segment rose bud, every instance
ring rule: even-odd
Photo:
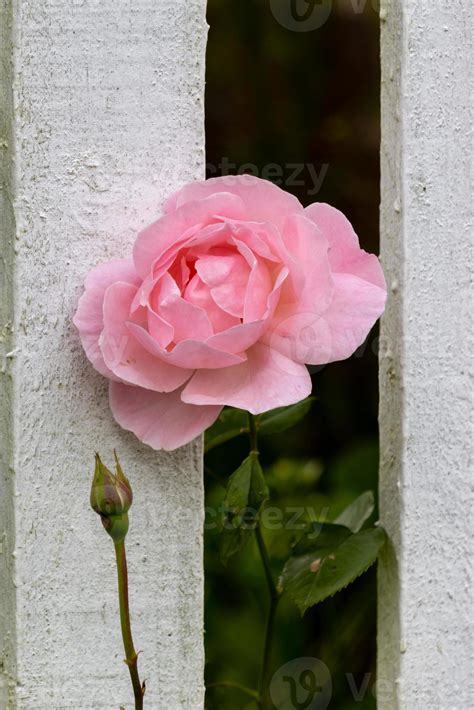
[[[91,490],[90,501],[92,507],[101,517],[103,526],[115,542],[123,541],[127,533],[129,524],[128,517],[128,512],[133,500],[133,496],[131,486],[122,469],[115,451],[116,471],[115,475],[104,465],[98,453],[96,455],[95,472]]]

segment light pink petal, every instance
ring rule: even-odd
[[[123,384],[112,382],[109,391],[111,411],[119,425],[135,434],[139,440],[157,450],[163,449],[167,451],[173,450],[190,442],[199,435],[216,420],[222,408],[218,406],[194,406],[183,403],[180,397],[181,389],[168,393],[158,393],[138,387],[128,386]]]
[[[195,266],[200,279],[209,287],[212,298],[221,309],[238,318],[242,318],[244,314],[244,306],[250,272],[249,266],[245,258],[238,253],[228,256],[205,256],[198,259]]]
[[[305,215],[315,223],[328,240],[331,248],[331,259],[336,259],[339,252],[343,253],[348,249],[359,248],[359,240],[352,226],[349,221],[342,212],[328,204],[316,202],[306,207],[304,211]]]
[[[115,379],[115,376],[105,364],[102,355],[99,345],[99,337],[103,329],[103,302],[106,289],[114,282],[121,281],[138,286],[140,282],[131,260],[125,259],[101,264],[90,271],[85,280],[85,290],[80,299],[73,321],[79,332],[83,347],[88,358],[96,370],[110,379]]]
[[[211,288],[220,285],[233,276],[240,276],[242,273],[244,277],[248,278],[249,268],[244,258],[236,252],[225,255],[208,255],[200,257],[196,262],[195,267],[202,281]]]
[[[377,257],[360,249],[358,238],[351,224],[342,212],[324,203],[315,203],[306,208],[305,213],[318,227],[329,243],[329,261],[333,272],[346,273],[355,275],[380,287],[385,289],[385,279]]]
[[[185,387],[182,394],[183,401],[194,404],[205,405],[228,405],[244,409],[256,414],[278,407],[295,403],[307,397],[311,391],[311,381],[308,371],[303,365],[295,363],[266,345],[259,343],[247,351],[248,360],[244,364],[211,372],[197,371]]]
[[[161,303],[167,298],[175,296],[180,296],[181,294],[180,288],[169,272],[163,274],[161,278],[157,280],[155,286],[151,292],[150,292],[148,301],[152,308],[156,311],[160,308]]]
[[[244,352],[258,341],[265,331],[266,325],[264,320],[247,323],[242,323],[217,334],[207,340],[207,344],[212,347],[230,353],[238,354]]]
[[[241,175],[239,176],[226,176],[193,183],[184,187],[169,199],[165,205],[165,211],[170,212],[189,202],[200,200],[219,193],[231,193],[241,198],[245,205],[245,220],[260,222],[269,222],[281,227],[287,215],[294,213],[303,213],[303,208],[299,201],[292,195],[270,182],[250,175]]]
[[[161,348],[143,327],[135,323],[129,322],[128,327],[140,344],[151,354],[164,362],[180,367],[212,369],[226,367],[244,362],[246,358],[245,353],[233,354],[218,350],[203,342],[194,340],[186,340],[179,343],[170,351]]]
[[[223,332],[221,332],[208,339],[207,344],[218,349],[231,353],[241,353],[245,351],[253,345],[263,336],[274,313],[277,305],[281,288],[288,275],[288,270],[284,266],[277,277],[273,288],[267,298],[266,308],[263,319],[247,323],[241,323]]]
[[[298,362],[317,365],[345,359],[351,355],[365,340],[371,329],[384,310],[386,295],[386,290],[350,274],[334,274],[334,294],[330,305],[323,315],[309,311],[293,313],[282,319],[277,326],[266,334],[265,339],[273,348]]]
[[[155,222],[143,230],[138,236],[135,243],[133,253],[134,264],[138,274],[144,278],[148,275],[154,262],[171,247],[177,252],[181,244],[204,227],[218,221],[222,221],[221,217],[242,218],[245,209],[241,199],[234,195],[227,193],[222,193],[218,195],[212,195],[200,201],[188,202],[174,211],[164,215]]]
[[[328,258],[328,243],[325,237],[309,219],[300,215],[293,215],[286,220],[283,232],[283,237],[292,259],[288,265],[295,294],[297,298],[299,310],[323,313],[331,302],[334,285]],[[288,302],[290,299],[286,293],[282,298],[283,302]]]
[[[243,321],[246,323],[258,320],[264,317],[267,311],[269,295],[272,289],[272,282],[269,270],[265,262],[262,258],[256,256],[246,244],[237,239],[233,239],[240,253],[243,255],[251,269],[249,275],[245,293],[243,316]]]
[[[169,272],[172,277],[177,284],[181,292],[185,289],[187,283],[188,283],[190,275],[190,269],[188,264],[184,255],[182,255],[181,258],[177,259],[173,266],[170,268]]]
[[[275,242],[281,242],[281,238],[280,234],[273,224],[267,223],[249,221],[245,222],[234,220],[226,220],[226,224],[232,228],[233,236],[241,242],[245,243],[255,254],[264,258],[270,261],[277,262],[281,261],[280,252],[278,246]]]
[[[213,334],[213,330],[209,319],[205,311],[201,308],[190,303],[179,296],[171,296],[163,301],[160,305],[160,314],[174,327],[174,342],[177,343],[184,340],[194,339],[197,340],[205,340]]]
[[[150,308],[147,308],[147,327],[150,334],[159,344],[162,348],[166,348],[174,339],[174,327]]]
[[[99,343],[106,366],[121,380],[142,387],[160,392],[169,392],[182,385],[192,375],[192,369],[186,369],[173,366],[155,357],[138,342],[127,326],[127,322],[130,316],[130,309],[136,291],[136,287],[121,282],[110,285],[105,294],[103,311],[104,315],[104,328],[100,337]]]
[[[225,243],[230,235],[229,227],[223,222],[209,225],[197,231],[193,228],[191,237],[186,237],[183,241],[174,243],[154,263],[149,274],[145,278],[141,287],[137,292],[132,308],[134,310],[141,306],[147,306],[151,294],[160,280],[164,278],[174,266],[175,262],[185,256],[190,259],[195,259],[210,250],[213,246]]]
[[[179,245],[182,254],[185,254],[187,259],[195,259],[213,250],[222,248],[232,236],[232,232],[226,221],[226,217],[216,216],[217,222],[209,224],[198,231],[192,236],[188,238]],[[154,266],[155,272],[160,266],[163,260],[159,259]],[[173,252],[173,247],[168,252],[164,254],[164,259]]]
[[[203,283],[196,273],[187,286],[183,297],[188,301],[203,309],[207,314],[211,323],[214,333],[219,333],[230,328],[240,323],[240,319],[233,316],[219,308],[211,296],[209,287]]]

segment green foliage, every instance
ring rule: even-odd
[[[225,564],[230,556],[238,552],[247,541],[255,526],[259,513],[264,502],[268,497],[269,493],[259,461],[258,456],[255,452],[251,452],[241,465],[229,478],[224,501],[225,514],[223,519],[220,554],[222,560]]]
[[[234,408],[224,408],[216,421],[205,433],[205,454],[217,446],[248,431],[248,417],[246,412],[242,410]]]
[[[222,444],[248,431],[248,415],[246,411],[235,408],[224,408],[216,422],[205,432],[205,453]],[[281,432],[296,425],[308,412],[315,398],[309,397],[297,404],[279,408],[264,413],[256,417],[256,425],[259,434],[264,436]]]
[[[355,533],[341,525],[329,524],[322,524],[319,532],[317,523],[308,531],[295,547],[292,555],[285,565],[279,583],[280,592],[288,593],[298,606],[302,614],[309,608],[331,596],[351,583],[374,563],[387,538],[382,528],[371,528]]]
[[[278,408],[257,416],[257,427],[259,435],[266,435],[280,433],[294,426],[309,412],[315,397],[309,397],[304,400],[296,404],[285,407]]]
[[[336,518],[335,523],[350,529],[353,533],[357,533],[374,512],[375,506],[374,496],[372,491],[367,491],[356,499]]]

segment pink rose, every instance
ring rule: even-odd
[[[321,202],[304,209],[297,199],[271,183],[251,176],[216,178],[187,185],[166,202],[163,216],[138,235],[131,258],[99,265],[88,275],[74,320],[87,355],[96,369],[110,380],[110,405],[117,422],[153,448],[171,450],[192,440],[216,420],[224,404],[259,413],[302,400],[311,393],[311,380],[304,363],[319,365],[347,358],[360,346],[385,307],[386,286],[378,258],[360,249],[356,234],[342,213]]]

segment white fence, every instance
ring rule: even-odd
[[[202,531],[203,498],[200,444],[194,444],[173,455],[157,454],[112,423],[104,380],[87,364],[71,321],[84,276],[94,263],[129,252],[137,230],[156,216],[164,196],[184,182],[204,175],[203,93],[206,33],[205,0],[70,0],[1,0],[1,80],[4,115],[0,149],[6,153],[2,214],[2,363],[2,449],[0,591],[1,708],[36,708],[118,708],[120,702],[129,707],[130,692],[118,622],[113,547],[87,504],[96,449],[111,463],[113,446],[117,448],[137,495],[131,513],[130,554],[133,625],[138,648],[147,650],[140,658],[142,676],[148,680],[147,707],[199,709],[203,707]]]
[[[472,394],[471,383],[473,339],[470,275],[472,268],[470,125],[469,95],[473,6],[469,0],[412,3],[402,0],[382,4],[382,177],[381,254],[390,289],[389,307],[383,319],[381,338],[381,519],[391,536],[393,548],[379,568],[378,708],[390,710],[400,707],[409,710],[464,710],[474,704],[470,674],[472,647],[472,598],[469,583],[472,426]]]

